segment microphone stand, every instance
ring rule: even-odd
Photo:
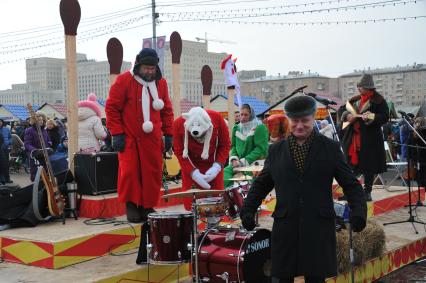
[[[411,193],[411,185],[410,166],[411,164],[410,159],[410,155],[408,152],[407,157],[407,173],[408,181],[407,179],[408,191],[408,197],[409,199],[408,204],[409,212],[409,217],[407,220],[384,223],[384,226],[396,224],[407,223],[411,223],[416,234],[418,234],[418,232],[414,224],[415,223],[425,225],[426,223],[423,222],[418,220],[415,220],[415,218],[413,215],[413,211],[412,206],[415,206],[412,204]],[[410,124],[406,118],[405,115],[402,115],[403,119],[408,126],[418,134],[418,133]],[[407,141],[406,140],[404,144],[407,146],[407,152],[408,150],[409,145],[407,145]],[[422,141],[426,144],[426,143],[423,138],[420,137]]]
[[[421,200],[420,193],[419,174],[420,169],[419,154],[419,147],[416,147],[416,154],[417,160],[416,169],[418,190],[418,199],[416,205],[416,207],[420,206],[424,206],[424,205]],[[405,122],[413,132],[412,131],[413,136],[413,138],[415,134],[423,143],[426,147],[426,142],[417,130],[410,124],[406,118],[406,113],[405,115],[401,113],[402,115],[402,117]],[[412,147],[411,145],[407,145],[407,151]]]

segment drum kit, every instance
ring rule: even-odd
[[[220,225],[221,218],[226,215],[233,220],[238,220],[244,199],[248,192],[249,186],[248,179],[240,180],[233,187],[223,190],[203,190],[193,189],[183,192],[169,194],[162,198],[192,198],[192,212],[175,212],[165,211],[148,214],[147,253],[148,269],[150,264],[177,264],[192,263],[193,282],[229,283],[240,282],[248,283],[253,282],[259,283],[270,282],[270,272],[271,266],[270,255],[271,231],[264,229],[256,229],[252,231],[246,231],[242,227],[229,225],[224,226]],[[205,218],[207,223],[206,227],[203,231],[199,231],[198,220],[203,222]]]

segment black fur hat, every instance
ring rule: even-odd
[[[317,110],[316,101],[312,98],[308,96],[299,96],[291,98],[286,102],[286,103],[284,107],[285,114],[290,118],[298,118],[306,116],[313,115],[316,111]]]

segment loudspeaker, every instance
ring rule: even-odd
[[[92,195],[98,195],[102,194],[113,193],[117,191],[118,167],[118,154],[115,152],[98,152],[96,153],[76,153],[74,157],[75,179],[77,183],[77,189],[79,194]]]

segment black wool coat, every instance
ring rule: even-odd
[[[359,113],[363,113],[369,111],[375,114],[374,120],[368,123],[364,122],[361,118],[358,118],[360,122],[360,129],[361,143],[359,155],[359,164],[353,168],[356,173],[363,174],[376,174],[384,172],[387,170],[383,134],[381,127],[389,120],[389,110],[385,98],[375,91],[369,102],[364,105],[362,109],[359,109]],[[353,125],[350,125],[344,132],[343,140],[344,151],[349,162],[348,150],[352,140],[353,130]],[[360,102],[361,96],[360,95],[352,97],[349,101],[358,110],[357,104]]]
[[[348,199],[352,214],[367,219],[367,207],[362,188],[346,162],[338,144],[322,135],[316,134],[305,162],[305,168],[303,174],[299,173],[293,161],[289,148],[288,142],[284,140],[271,146],[263,170],[253,183],[245,200],[242,213],[254,213],[267,194],[275,187],[276,197],[276,206],[272,216],[274,220],[272,232],[272,275],[278,278],[303,275],[307,276],[328,277],[336,275],[337,271],[335,219],[334,203],[332,197],[333,176],[341,186]]]

